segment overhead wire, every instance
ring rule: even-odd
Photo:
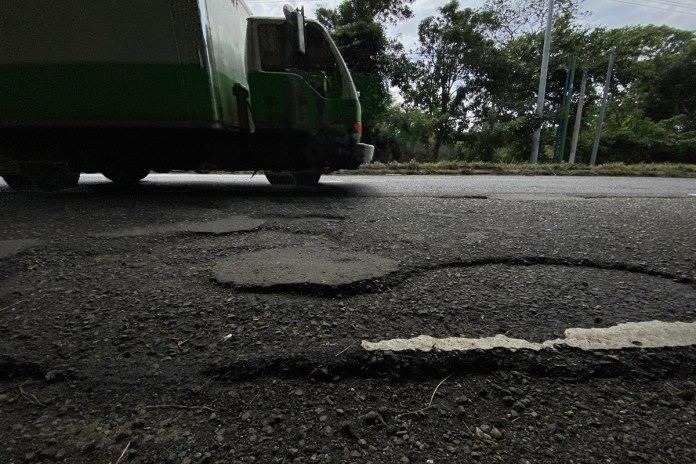
[[[683,11],[679,9],[670,8],[652,5],[650,4],[633,2],[625,0],[606,0],[613,2],[626,4],[648,8],[660,10],[667,11],[678,14],[684,14],[694,16],[696,16],[696,8],[685,7],[681,6],[675,6],[675,8],[689,9],[694,12]],[[662,2],[656,2],[653,0],[653,3],[660,3],[668,5]]]

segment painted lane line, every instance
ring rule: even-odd
[[[696,323],[648,321],[635,323],[624,323],[606,328],[571,328],[564,331],[565,338],[550,340],[539,343],[497,335],[493,337],[475,338],[452,337],[446,338],[436,338],[424,335],[408,339],[393,339],[376,342],[362,341],[362,347],[367,351],[400,351],[411,350],[428,352],[433,350],[442,351],[465,351],[479,349],[487,350],[502,348],[512,350],[525,349],[537,351],[548,349],[552,350],[558,345],[586,350],[615,350],[629,348],[654,348],[688,346],[696,345]]]

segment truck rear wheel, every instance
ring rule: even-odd
[[[27,172],[23,172],[16,174],[10,174],[3,176],[6,183],[15,191],[54,191],[76,187],[78,184],[80,173],[69,170],[63,166],[47,165],[49,166],[34,166]]]
[[[2,176],[6,184],[12,189],[19,192],[35,190],[34,184],[31,179],[27,176],[22,174],[16,174],[8,175],[10,174]]]

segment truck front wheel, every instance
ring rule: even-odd
[[[321,171],[264,171],[264,174],[272,186],[307,186],[312,187],[317,186],[322,173]]]
[[[143,179],[149,174],[149,169],[141,167],[123,166],[117,167],[110,167],[103,170],[101,173],[115,184],[122,185],[129,185],[136,184]]]
[[[295,180],[295,184],[298,186],[308,186],[313,187],[318,185],[320,178],[322,174],[320,171],[301,171],[297,172],[293,172],[293,176]]]

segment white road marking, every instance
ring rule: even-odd
[[[510,338],[503,335],[497,335],[493,337],[473,338],[452,337],[448,338],[436,338],[424,335],[408,339],[393,339],[376,342],[362,341],[362,348],[368,351],[399,351],[412,350],[429,352],[433,350],[446,351],[464,351],[478,349],[489,350],[497,348],[503,348],[511,350],[526,349],[537,351],[554,348],[557,344],[585,350],[615,350],[629,348],[658,348],[696,345],[696,323],[648,321],[635,323],[623,323],[607,328],[570,328],[565,331],[565,338],[545,341],[541,343],[530,342],[523,339]]]

